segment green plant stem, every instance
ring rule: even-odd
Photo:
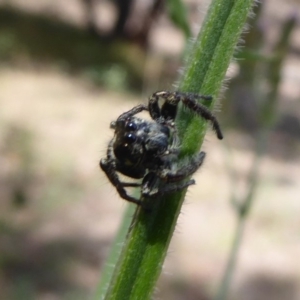
[[[238,198],[235,191],[236,187],[236,179],[232,170],[228,167],[232,182],[232,189],[233,193],[232,198],[232,203],[237,213],[237,227],[230,252],[228,262],[226,266],[219,290],[217,294],[217,300],[226,300],[228,296],[230,285],[232,281],[238,258],[238,253],[242,242],[245,225],[248,218],[255,199],[255,195],[259,182],[259,167],[261,164],[261,159],[266,150],[266,142],[268,139],[270,128],[274,123],[276,116],[276,110],[278,99],[278,88],[280,81],[280,75],[283,63],[287,53],[288,45],[288,41],[293,30],[296,24],[296,19],[294,14],[283,23],[282,31],[278,41],[274,48],[275,55],[270,56],[270,59],[266,59],[260,62],[267,63],[267,77],[269,85],[269,89],[267,93],[264,94],[259,91],[263,90],[256,87],[260,100],[264,100],[264,105],[262,105],[260,121],[260,130],[255,138],[256,142],[255,157],[250,171],[248,180],[249,184],[248,190],[243,200],[237,200]],[[253,73],[253,77],[257,76],[257,74]]]
[[[275,53],[275,58],[268,63],[267,68],[266,76],[268,79],[269,92],[266,93],[265,98],[265,102],[261,109],[261,115],[260,122],[265,126],[271,127],[275,123],[277,114],[278,96],[279,85],[281,80],[281,72],[284,60],[287,56],[289,45],[289,40],[292,33],[294,29],[297,24],[297,20],[296,15],[291,15],[285,22],[282,27],[282,31],[277,43],[272,51]]]
[[[226,300],[228,296],[231,282],[232,282],[238,259],[238,255],[243,238],[246,221],[249,216],[252,207],[259,181],[259,167],[261,163],[261,159],[266,149],[265,145],[268,134],[268,130],[264,129],[258,133],[256,140],[257,140],[256,147],[255,155],[249,175],[249,186],[246,195],[242,201],[238,201],[237,198],[238,198],[235,191],[236,179],[231,171],[232,189],[233,193],[231,202],[236,210],[237,214],[237,222],[236,231],[233,240],[228,260],[221,283],[220,287],[217,294],[216,300]]]
[[[185,191],[180,191],[167,196],[151,199],[151,211],[138,208],[130,230],[125,241],[124,246],[108,289],[105,299],[110,300],[132,299],[136,300],[150,298],[161,269],[175,226],[184,199]],[[200,34],[196,40],[185,71],[179,85],[179,90],[216,96],[218,95],[224,77],[248,14],[254,0],[214,0],[211,4]],[[203,141],[206,129],[206,122],[190,113],[181,109],[178,117],[177,124],[179,131],[179,136],[182,142],[182,157],[194,155],[198,152]],[[213,108],[213,103],[209,103],[208,107]]]
[[[245,218],[238,217],[237,222],[236,229],[233,241],[232,246],[224,274],[221,286],[220,286],[216,300],[223,300],[227,299],[228,293],[233,277],[236,267],[238,257],[238,253],[241,245],[244,233],[245,225]]]

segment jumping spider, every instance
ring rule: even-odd
[[[181,190],[195,183],[194,179],[187,181],[183,180],[195,172],[201,165],[205,156],[205,152],[200,152],[181,165],[178,164],[178,159],[180,148],[180,142],[174,122],[177,114],[177,108],[180,101],[186,107],[201,117],[211,122],[218,138],[222,140],[223,136],[218,122],[215,117],[207,108],[196,101],[197,99],[212,100],[212,96],[207,96],[189,93],[177,92],[161,91],[153,94],[149,99],[148,105],[141,104],[122,114],[110,126],[115,132],[114,136],[108,146],[106,158],[101,159],[100,166],[121,197],[130,202],[140,205],[142,204],[142,199],[176,191]],[[127,194],[125,187],[141,187],[141,199],[137,199]],[[134,179],[142,179],[141,183],[120,182],[117,172]],[[143,111],[148,111],[152,119],[151,122],[134,116]],[[159,105],[159,97],[165,100],[161,107]],[[162,186],[159,184],[162,182],[169,183]]]

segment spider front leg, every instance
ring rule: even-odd
[[[113,140],[111,140],[108,146],[107,151],[106,158],[100,160],[100,166],[113,186],[115,187],[120,197],[127,201],[134,203],[141,206],[142,202],[141,201],[127,194],[125,187],[140,187],[142,183],[124,182],[120,181],[119,177],[117,173],[115,159],[113,148]]]
[[[216,118],[210,111],[207,107],[201,104],[196,101],[198,99],[212,100],[211,96],[189,93],[179,92],[161,91],[155,93],[150,97],[149,102],[149,112],[151,116],[154,120],[161,118],[164,120],[174,120],[176,116],[177,112],[177,108],[180,101],[187,107],[205,119],[211,122],[216,133],[218,138],[222,140],[223,136],[220,126]],[[158,104],[159,98],[165,99],[165,101],[160,110]]]
[[[189,97],[193,96],[195,98],[199,99],[212,100],[212,97],[207,95],[194,94],[188,93],[175,92],[165,91],[159,91],[155,93],[149,98],[149,110],[150,114],[155,121],[158,117],[162,117],[167,120],[173,120],[176,118],[177,112],[177,106],[181,99],[181,97]],[[158,104],[159,98],[161,98],[165,100],[165,102],[160,109]]]
[[[141,112],[145,110],[147,111],[149,110],[148,106],[142,104],[134,107],[128,111],[122,114],[118,117],[117,122],[119,121],[123,121]],[[112,125],[110,126],[113,128],[115,128]]]
[[[216,118],[207,107],[195,101],[199,98],[199,95],[195,94],[187,94],[177,93],[178,96],[184,105],[188,107],[191,110],[198,114],[198,115],[211,122],[213,126],[214,131],[215,131],[218,138],[219,139],[223,139],[223,136],[219,123]]]
[[[121,182],[117,174],[114,162],[111,160],[109,160],[106,158],[100,160],[100,166],[101,168],[105,173],[107,177],[111,183],[116,189],[121,198],[122,198],[130,202],[134,203],[138,205],[141,205],[141,201],[127,194],[127,193],[124,187],[133,187],[140,186],[140,184],[132,183],[125,183]]]

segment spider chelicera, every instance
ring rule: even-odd
[[[149,99],[148,105],[141,104],[122,114],[116,120],[112,122],[110,127],[115,130],[114,135],[108,146],[106,158],[101,159],[100,166],[121,197],[130,202],[141,205],[143,198],[148,198],[181,190],[195,183],[194,179],[188,180],[183,180],[195,172],[201,165],[205,157],[205,153],[201,152],[193,156],[188,160],[183,163],[179,164],[178,159],[181,145],[174,122],[177,114],[177,109],[179,102],[199,116],[211,122],[214,130],[219,139],[223,138],[219,123],[213,114],[203,105],[197,102],[197,99],[212,100],[211,96],[180,92],[160,91],[153,94]],[[126,187],[141,187],[141,195],[140,199],[134,198],[127,193]],[[117,172],[134,179],[142,179],[141,183],[127,182],[121,181]],[[145,120],[134,116],[143,111],[148,111],[152,120]],[[163,104],[159,107],[159,98],[164,100]],[[162,185],[162,182],[168,183]]]

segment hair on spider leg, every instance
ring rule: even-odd
[[[109,143],[107,148],[106,157],[100,160],[100,166],[111,183],[116,189],[121,198],[138,205],[143,205],[142,198],[146,199],[182,190],[195,183],[193,179],[186,180],[200,168],[204,160],[205,153],[201,152],[178,164],[181,143],[177,131],[175,120],[179,103],[201,118],[211,123],[216,134],[219,139],[223,138],[220,126],[216,118],[207,107],[199,103],[198,99],[211,100],[212,96],[177,91],[173,92],[169,91],[159,91],[152,94],[149,98],[148,105],[140,104],[121,114],[115,121],[111,122],[110,128],[114,131],[114,136]],[[141,186],[141,197],[135,198],[128,194],[127,187]],[[141,184],[124,182],[120,179],[119,173],[135,180],[142,180]],[[151,119],[148,120],[135,116],[142,112],[148,112]],[[161,99],[165,102],[159,105]]]

